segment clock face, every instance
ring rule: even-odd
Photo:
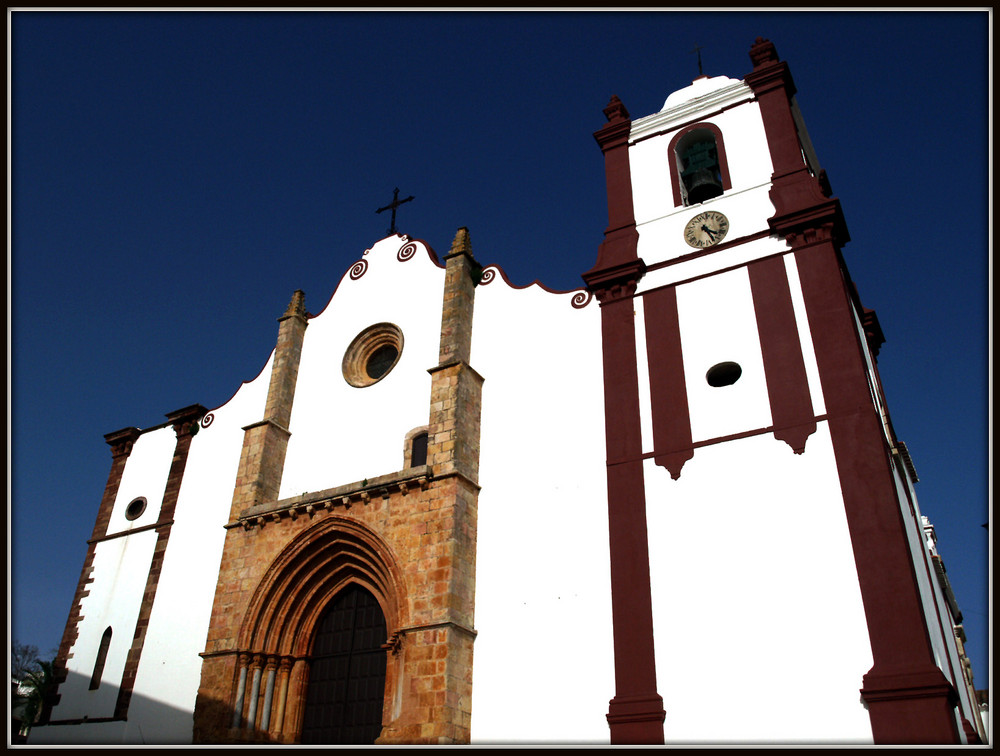
[[[725,215],[716,211],[705,211],[693,217],[687,224],[684,230],[685,241],[691,246],[697,248],[706,248],[716,245],[724,239],[729,229],[729,222]]]

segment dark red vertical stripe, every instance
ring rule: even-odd
[[[864,677],[862,695],[868,707],[876,744],[959,743],[954,713],[955,691],[936,665],[919,592],[916,575],[879,416],[872,402],[862,349],[834,247],[829,243],[798,249],[796,257],[822,384],[875,665]]]
[[[655,462],[669,471],[674,480],[680,477],[682,465],[694,455],[688,400],[686,390],[675,286],[650,291],[643,296],[647,355],[648,359]]]
[[[782,257],[774,257],[749,264],[748,269],[760,341],[775,438],[787,442],[797,454],[804,451],[807,438],[816,430],[816,425],[784,261]]]
[[[608,712],[612,744],[663,743],[663,701],[656,691],[651,592],[639,410],[633,306],[631,297],[607,302],[602,305],[602,328],[604,355],[605,410],[609,462],[608,475],[609,529],[616,691]]]
[[[855,324],[853,308],[839,257],[839,246],[849,239],[837,199],[827,197],[828,190],[805,166],[790,103],[795,90],[787,65],[779,60],[773,44],[759,37],[749,53],[755,69],[744,78],[757,97],[774,170],[770,197],[777,212],[767,221],[773,233],[789,242],[794,250],[822,387],[875,664],[863,678],[862,697],[868,707],[875,744],[933,743],[961,743],[956,721],[957,693],[935,664],[910,549],[879,414],[872,402],[862,343]]]
[[[605,418],[608,461],[607,471],[610,560],[616,689],[607,714],[613,744],[663,744],[663,701],[656,691],[656,682],[640,424],[633,296],[646,267],[637,254],[638,233],[635,226],[631,189],[628,143],[631,122],[626,108],[615,96],[604,111],[609,123],[594,135],[604,154],[609,214],[609,224],[594,267],[582,276],[601,303]]]
[[[118,693],[115,710],[115,718],[126,718],[142,652],[169,538],[176,505],[192,439],[198,428],[198,422],[207,410],[198,404],[166,415],[173,425],[177,439],[158,518],[157,537],[137,622]]]

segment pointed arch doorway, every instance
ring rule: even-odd
[[[386,673],[386,652],[383,647],[387,639],[386,621],[379,603],[369,591],[352,582],[334,597],[317,626],[313,640],[309,675],[300,741],[304,744],[373,744],[381,732]]]

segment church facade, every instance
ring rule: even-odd
[[[398,234],[379,240],[347,271],[323,311],[310,315],[299,291],[278,321],[276,348],[261,373],[219,408],[185,407],[153,429],[128,428],[106,435],[113,461],[57,661],[63,681],[48,724],[32,730],[31,743],[876,743],[981,743],[986,739],[961,641],[961,619],[917,503],[913,467],[889,420],[875,360],[883,339],[875,313],[861,305],[840,251],[848,237],[839,202],[831,194],[796,105],[792,77],[768,40],[751,47],[752,71],[741,80],[704,76],[669,97],[659,112],[637,120],[613,97],[596,138],[604,157],[610,223],[583,288],[567,292],[510,285],[501,268],[476,261],[469,232],[461,228],[443,258],[423,241]]]

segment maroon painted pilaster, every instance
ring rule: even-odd
[[[90,593],[87,587],[93,580],[91,576],[96,550],[96,540],[106,535],[112,512],[126,463],[136,441],[142,432],[138,428],[130,427],[104,435],[105,440],[111,448],[112,463],[105,489],[103,495],[69,615],[53,667],[54,675],[57,681],[62,682],[66,677],[68,659],[72,656],[71,650],[78,636],[78,628],[81,618],[81,600]]]
[[[770,198],[776,209],[775,215],[769,221],[772,228],[782,236],[794,230],[812,227],[830,217],[836,219],[838,240],[844,244],[848,239],[838,200],[829,198],[824,190],[825,176],[813,176],[803,158],[802,147],[791,108],[795,88],[787,63],[779,61],[773,43],[758,37],[750,52],[755,69],[743,78],[753,91],[758,102],[773,166],[772,183]]]
[[[647,354],[648,358],[655,462],[669,471],[673,479],[679,479],[684,463],[694,456],[688,403],[675,287],[665,287],[648,292],[643,296]]]
[[[936,665],[913,563],[881,419],[872,401],[863,344],[856,328],[852,295],[839,249],[849,239],[838,201],[829,197],[823,176],[813,176],[803,160],[799,138],[790,107],[795,90],[786,63],[779,62],[773,44],[759,38],[749,52],[755,69],[744,78],[757,97],[774,168],[770,196],[777,212],[768,221],[773,233],[786,239],[794,251],[818,366],[873,655],[873,668],[863,677],[861,693],[869,711],[875,744],[932,744],[961,742],[955,712],[957,693]]]
[[[657,693],[656,682],[645,496],[639,420],[639,404],[632,288],[622,287],[613,294],[605,289],[597,293],[601,303],[604,362],[605,407],[608,466],[607,471],[610,555],[616,691],[608,712],[612,744],[658,744],[663,742],[663,698]]]
[[[758,329],[775,439],[787,442],[796,454],[804,452],[807,439],[817,429],[784,261],[782,257],[772,257],[749,264],[748,270]]]
[[[874,665],[863,678],[862,696],[868,708],[876,744],[939,744],[960,742],[955,719],[956,692],[935,663],[909,545],[880,418],[872,402],[863,353],[835,246],[829,236],[826,241],[800,244],[795,253],[822,386],[873,655]]]
[[[649,566],[640,425],[633,296],[646,267],[637,254],[638,233],[635,227],[628,156],[628,137],[631,124],[627,111],[616,96],[604,111],[609,123],[594,135],[604,153],[610,222],[599,250],[596,266],[582,276],[601,304],[606,429],[610,559],[616,690],[607,714],[613,744],[662,744],[665,712],[656,685]]]
[[[609,223],[598,251],[598,258],[594,267],[582,276],[591,290],[613,286],[619,278],[625,281],[638,281],[646,270],[637,255],[638,232],[635,225],[628,151],[628,140],[631,124],[628,112],[617,96],[613,96],[604,111],[608,123],[593,135],[604,153],[607,192]]]
[[[126,718],[141,656],[164,559],[181,484],[192,439],[199,429],[199,420],[208,412],[202,405],[193,405],[166,415],[176,434],[175,449],[167,480],[156,527],[157,537],[130,649],[128,654],[115,708],[115,718]]]

